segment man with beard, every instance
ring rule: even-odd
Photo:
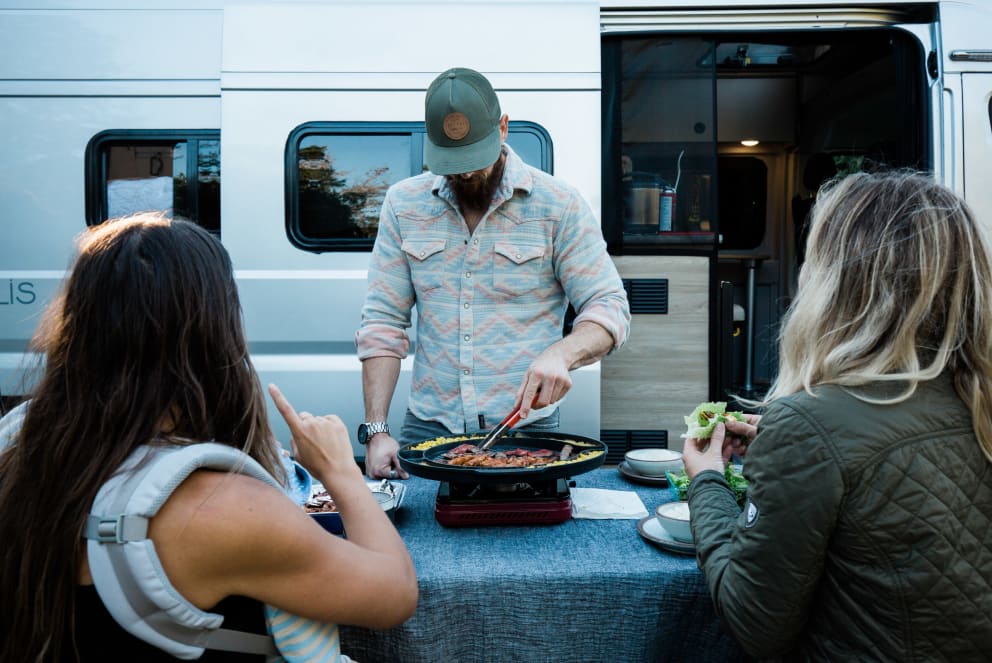
[[[472,69],[454,68],[439,75],[427,90],[425,160],[430,171],[392,185],[385,197],[369,272],[369,285],[355,342],[362,362],[366,421],[359,426],[358,440],[367,445],[366,470],[369,477],[407,477],[396,458],[399,445],[386,424],[402,361],[408,355],[412,308],[417,307],[417,344],[409,403],[400,437],[403,443],[490,429],[519,404],[526,430],[557,431],[557,404],[571,387],[571,370],[594,362],[626,342],[630,322],[629,303],[593,212],[575,188],[523,162],[505,142],[509,123],[487,78]],[[569,304],[577,311],[570,334],[562,337],[563,320]]]

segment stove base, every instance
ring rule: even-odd
[[[567,483],[563,478],[537,486],[515,484],[521,488],[515,490],[513,486],[468,486],[441,482],[435,507],[435,518],[441,524],[449,527],[528,524],[555,524],[564,522],[572,518],[572,504]]]

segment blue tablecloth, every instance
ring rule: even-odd
[[[419,578],[420,598],[416,614],[399,628],[380,630],[341,626],[342,651],[362,663],[389,661],[516,662],[739,661],[745,658],[716,616],[704,580],[694,558],[665,551],[639,536],[636,520],[573,519],[561,524],[448,528],[438,524],[433,515],[439,482],[413,477],[406,482],[406,496],[395,522],[411,553]],[[657,505],[671,499],[667,488],[633,484],[624,479],[615,468],[601,468],[574,478],[575,486],[635,491],[651,514]]]

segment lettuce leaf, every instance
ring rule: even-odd
[[[727,402],[705,402],[697,406],[692,413],[684,418],[687,428],[686,432],[680,436],[683,438],[709,439],[717,423],[725,423],[729,420],[746,421],[743,412],[737,411],[726,412]]]
[[[745,503],[748,483],[737,466],[729,462],[725,467],[724,476],[730,487],[739,506],[743,507]],[[686,501],[690,480],[684,469],[678,474],[667,473],[668,482],[676,500]]]

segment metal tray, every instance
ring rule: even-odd
[[[391,521],[395,522],[396,511],[401,507],[405,497],[406,487],[401,483],[385,481],[366,481],[368,487],[377,497],[384,511]],[[326,530],[334,534],[344,534],[344,527],[339,512],[320,512],[308,514]],[[323,491],[324,487],[316,482],[312,482],[312,494]],[[393,494],[379,498],[388,494],[380,490],[381,485],[388,485],[391,489]]]

